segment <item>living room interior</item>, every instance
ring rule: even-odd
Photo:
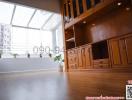
[[[132,25],[132,0],[0,0],[0,100],[128,100],[132,99],[131,93],[132,87]],[[101,99],[104,97],[106,99]]]

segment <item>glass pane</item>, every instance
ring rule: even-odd
[[[56,43],[57,47],[59,47],[62,52],[63,48],[63,38],[62,25],[60,25],[56,30]]]
[[[29,27],[36,28],[41,28],[42,26],[52,14],[52,13],[45,11],[37,10],[37,11],[34,16],[30,24],[29,23]]]
[[[28,32],[28,43],[27,41],[28,47],[28,52],[31,54],[35,54],[36,52],[38,55],[41,51],[40,48],[42,45],[43,51],[46,47],[49,47],[51,50],[52,46],[52,33],[49,31],[45,31],[37,30],[29,29]],[[35,48],[38,47],[38,52],[35,51],[34,53],[34,48]],[[44,53],[46,52],[42,51]]]
[[[30,8],[21,6],[16,6],[16,10],[15,13],[12,24],[14,25],[23,26],[27,26],[28,23],[31,17],[35,10],[35,9]]]
[[[53,41],[52,43],[52,32],[50,31],[41,31],[41,37],[42,45],[46,48],[47,47],[51,48],[49,49],[52,50],[53,43],[52,45]],[[48,38],[47,39],[47,37],[48,37]]]
[[[40,47],[41,43],[41,35],[40,37],[41,31],[39,30],[29,29],[28,32],[28,43],[27,41],[28,47],[28,52],[31,54],[35,53],[33,52],[33,48],[37,47],[38,49]],[[38,51],[39,52],[34,52],[36,53],[40,52]]]
[[[59,26],[59,24],[61,21],[61,16],[58,14],[54,14],[50,20],[48,22],[43,28],[43,29],[50,30],[54,29],[55,27]]]
[[[12,29],[11,42],[11,49],[12,53],[23,54],[25,54],[27,50],[27,35],[28,37],[27,33],[27,29],[23,28],[13,27]]]
[[[0,3],[0,23],[6,24],[10,24],[11,19],[14,7],[14,5],[12,4],[1,2]]]

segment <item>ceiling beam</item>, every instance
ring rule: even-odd
[[[13,10],[11,19],[10,24],[11,26],[12,24],[13,18],[14,18],[16,7],[16,5],[14,5],[14,9]]]
[[[16,27],[23,28],[30,29],[41,30],[38,28],[33,28],[25,26],[12,25],[12,27]]]
[[[49,17],[42,26],[41,29],[45,28],[44,27],[53,16],[55,14],[51,14]]]
[[[27,27],[29,27],[30,22],[31,22],[37,10],[36,8],[31,17],[31,19],[30,17],[28,24],[27,22]]]
[[[12,27],[15,27],[28,29],[40,30],[45,31],[52,31],[50,30],[46,30],[38,28],[27,27],[26,25],[26,27],[24,26],[12,25]]]

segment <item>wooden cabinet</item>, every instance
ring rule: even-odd
[[[91,46],[92,45],[86,45],[88,46],[79,47],[78,50],[78,68],[80,69],[84,68],[82,69],[87,69],[92,68],[92,61],[91,63],[92,59]]]
[[[79,47],[75,49],[68,50],[68,65],[69,69],[87,69],[92,68],[92,57],[91,53],[92,55],[91,50],[91,45],[86,45],[88,46]]]
[[[121,56],[119,43],[119,39],[114,39],[110,40],[110,46],[111,60],[113,65],[120,65],[121,63]]]
[[[83,68],[84,66],[83,67],[83,62],[84,62],[82,58],[83,58],[84,52],[82,48],[78,48],[77,53],[78,51],[78,68]]]
[[[78,65],[77,51],[76,49],[70,49],[72,50],[68,50],[68,68],[71,69],[76,69]]]
[[[124,39],[125,41],[124,40],[126,48],[126,52],[128,63],[128,64],[132,64],[132,35],[130,35],[124,38],[126,39]]]
[[[84,59],[85,62],[85,66],[87,69],[92,68],[92,58],[91,45],[89,45],[85,47],[84,56],[85,61]]]
[[[96,68],[100,68],[104,69],[105,68],[109,68],[110,66],[109,59],[108,46],[108,42],[109,41],[105,40],[103,41],[102,41],[95,43],[92,44],[92,48],[93,62],[93,67]]]
[[[69,70],[70,69],[91,69],[89,68],[102,69],[106,68],[108,69],[113,67],[113,69],[118,67],[127,68],[132,65],[132,35],[125,35],[125,33],[131,32],[131,9],[127,12],[122,9],[127,9],[130,5],[128,7],[129,0],[121,0],[123,6],[119,7],[114,7],[116,6],[112,4],[115,4],[119,2],[115,0],[64,0],[64,10],[62,13],[64,17],[64,40],[66,51],[66,58]],[[114,22],[118,23],[115,26]],[[126,20],[122,22],[122,19]],[[124,35],[125,36],[120,36],[120,35]],[[113,12],[114,10],[115,8],[115,12]],[[108,16],[105,14],[109,14]],[[106,15],[105,17],[102,15]],[[111,17],[113,17],[112,21]],[[120,28],[121,26],[121,30],[120,32]]]
[[[106,69],[104,68],[109,68],[109,59],[97,59],[99,60],[94,60],[93,63],[93,67],[99,69],[97,68]]]
[[[93,45],[88,44],[90,45],[81,46],[77,48],[68,50],[67,54],[68,62],[68,68],[71,69],[88,69],[92,68],[97,69],[103,69],[110,68],[110,64],[111,66],[112,64],[112,68],[121,68],[126,67],[126,68],[131,66],[132,64],[132,34],[128,34],[130,35],[126,35],[118,37],[112,39],[99,42],[95,43],[91,44]],[[111,64],[110,63],[111,61]]]
[[[127,35],[123,36],[116,38],[110,40],[109,43],[110,49],[110,53],[112,65],[114,67],[122,67],[120,66],[124,67],[129,66],[131,63],[132,65],[132,35]]]

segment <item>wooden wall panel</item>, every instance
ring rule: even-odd
[[[85,23],[85,32],[86,38],[88,41],[89,42],[95,42],[106,39],[116,36],[123,34],[130,33],[132,32],[132,8],[128,11],[125,10],[127,9],[123,7],[119,9],[118,9],[113,12],[113,11],[103,16],[96,18],[92,21],[87,23],[86,25]]]

